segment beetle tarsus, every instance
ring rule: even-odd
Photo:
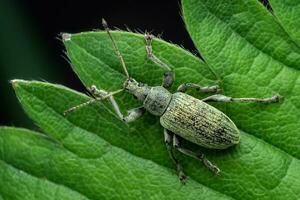
[[[182,169],[181,165],[178,164],[177,167],[177,171],[180,182],[184,185],[185,185],[188,179],[188,176],[186,176]]]
[[[182,184],[185,184],[188,178],[183,171],[183,169],[177,158],[175,156],[173,151],[174,149],[174,145],[172,145],[172,142],[174,142],[174,134],[169,131],[166,129],[164,129],[164,139],[166,146],[168,152],[171,159],[176,165],[177,172],[179,179]]]
[[[220,170],[217,166],[212,163],[207,159],[206,160],[205,156],[203,156],[203,162],[205,166],[209,169],[217,176],[221,175],[220,174]]]
[[[220,169],[210,161],[206,158],[204,154],[200,152],[201,153],[196,153],[188,149],[182,148],[180,145],[180,143],[176,135],[174,135],[173,138],[173,146],[180,152],[184,154],[194,158],[204,163],[205,166],[210,170],[217,176],[220,174]]]

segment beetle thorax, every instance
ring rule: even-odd
[[[143,103],[144,108],[154,115],[159,116],[163,115],[167,108],[171,100],[171,98],[172,94],[162,86],[158,86],[154,87],[151,87],[151,88],[146,98]]]
[[[130,78],[126,80],[124,84],[124,88],[130,93],[134,95],[138,100],[143,101],[143,104],[144,108],[152,114],[157,116],[161,116],[165,111],[168,106],[171,99],[172,94],[162,86],[151,87],[145,84],[138,82],[135,80],[131,78]]]

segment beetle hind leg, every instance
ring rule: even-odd
[[[174,153],[173,149],[174,150],[172,143],[174,135],[174,134],[170,132],[166,129],[164,129],[164,138],[167,149],[168,152],[170,157],[175,164],[176,164],[176,168],[177,170],[178,176],[182,184],[185,184],[187,180],[188,177],[184,174],[183,169],[177,158],[175,157]]]
[[[222,95],[213,95],[203,99],[202,100],[202,101],[209,102],[223,102],[227,103],[234,102],[247,102],[264,103],[266,104],[271,103],[275,103],[280,102],[283,98],[282,96],[278,95],[273,96],[268,98],[235,98]]]
[[[180,152],[186,155],[194,158],[202,162],[203,162],[204,165],[216,175],[219,175],[220,173],[220,169],[206,158],[204,154],[200,152],[201,153],[197,153],[185,148],[181,147],[180,143],[176,135],[174,135],[173,138],[173,144],[174,148],[175,148]]]

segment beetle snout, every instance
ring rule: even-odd
[[[135,80],[131,78],[127,78],[129,79],[126,79],[123,85],[124,89],[127,89],[127,91],[130,86],[134,81]]]

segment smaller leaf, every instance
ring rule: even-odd
[[[52,182],[44,178],[36,177],[17,168],[1,160],[0,161],[0,199],[11,200],[50,200],[56,199],[71,200],[89,200],[85,196],[71,189],[58,184]],[[41,135],[37,136],[37,133],[24,129],[4,127],[0,127],[0,142],[2,149],[7,148],[2,139],[4,137],[10,138],[19,134],[31,137],[31,134],[33,134],[37,137],[43,138]],[[12,145],[19,144],[17,140],[14,140]],[[30,149],[27,149],[28,153],[30,153]]]
[[[113,115],[111,111],[102,104],[89,106],[74,113],[66,118],[62,117],[63,111],[73,105],[85,101],[87,97],[79,93],[58,85],[34,81],[28,81],[14,80],[14,85],[18,98],[28,114],[48,135],[55,138],[67,152],[77,156],[81,160],[91,161],[100,159],[109,152],[116,148],[134,157],[142,157],[139,164],[146,167],[148,162],[157,164],[162,168],[170,168],[165,176],[173,175],[175,182],[165,191],[172,190],[178,182],[173,165],[170,160],[164,145],[161,127],[156,122],[156,118],[152,116],[146,116],[145,122],[138,121],[134,124],[140,124],[140,130],[123,125],[114,126],[121,121]],[[204,151],[209,159],[219,166],[222,171],[221,177],[215,177],[200,163],[194,159],[183,156],[179,158],[192,183],[195,179],[200,188],[207,186],[227,195],[237,198],[254,199],[252,198],[275,196],[282,199],[286,193],[294,193],[293,198],[298,198],[300,183],[300,174],[297,170],[300,166],[300,161],[276,148],[246,133],[241,132],[241,143],[233,148],[220,151]],[[98,168],[103,168],[104,164],[95,164],[97,169],[90,169],[88,163],[74,164],[70,166],[63,161],[61,168],[73,169],[75,164],[82,171],[85,167],[97,174],[106,173],[106,169],[101,173]],[[63,181],[74,183],[79,180],[68,177],[77,172],[60,169],[65,175]],[[131,172],[125,172],[119,167],[110,167],[114,172],[106,175],[114,178],[115,174],[126,174]],[[150,172],[144,172],[138,177],[145,182],[152,176]],[[124,156],[118,152],[118,156],[111,156],[112,162],[119,158],[132,160],[134,158]],[[52,178],[57,179],[57,172],[51,172]],[[33,167],[40,170],[40,166],[30,162]],[[44,176],[48,176],[48,172],[39,172]],[[53,156],[45,153],[46,159]],[[87,179],[92,176],[87,173]],[[152,188],[158,192],[159,188]],[[54,164],[61,166],[59,162]],[[18,161],[17,157],[14,162]],[[148,134],[143,130],[147,130]],[[106,119],[111,121],[102,120]]]
[[[0,128],[0,160],[0,169],[5,169],[6,174],[0,173],[0,191],[2,196],[6,198],[17,199],[13,197],[20,195],[22,197],[29,194],[28,200],[31,196],[42,197],[43,193],[51,196],[51,192],[57,194],[57,199],[86,199],[84,195],[90,199],[184,199],[208,199],[231,199],[223,195],[190,180],[187,188],[183,186],[178,180],[177,176],[165,168],[154,163],[134,156],[118,148],[111,146],[98,158],[90,159],[81,158],[67,150],[62,146],[34,132],[22,129],[12,128]],[[21,170],[27,173],[17,172],[13,168]],[[42,190],[44,186],[48,193]],[[17,189],[18,193],[11,193]],[[14,182],[18,185],[9,185]]]

